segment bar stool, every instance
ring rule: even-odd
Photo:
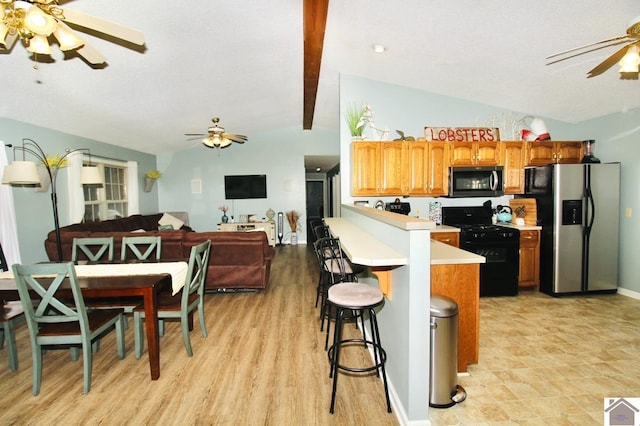
[[[327,303],[336,309],[336,322],[334,328],[334,337],[332,346],[328,350],[328,357],[330,365],[330,376],[333,380],[330,413],[334,414],[335,399],[337,387],[337,377],[340,370],[352,373],[361,373],[376,371],[376,377],[382,376],[387,405],[387,412],[392,413],[385,369],[386,353],[381,344],[380,337],[375,309],[383,303],[384,299],[383,293],[378,289],[365,284],[357,283],[340,283],[332,286],[328,289]],[[371,345],[374,356],[373,365],[366,367],[352,367],[340,364],[340,354],[342,346],[360,344],[365,348]],[[363,317],[363,338],[342,339],[343,320],[349,317],[353,311],[358,311]],[[371,340],[367,340],[364,331],[364,313],[368,313],[371,330]]]

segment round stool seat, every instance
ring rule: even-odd
[[[377,288],[365,284],[351,283],[339,283],[328,288],[328,301],[336,305],[351,308],[357,308],[371,306],[378,304],[383,300],[383,293]]]

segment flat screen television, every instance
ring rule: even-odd
[[[266,175],[228,175],[224,177],[225,181],[225,199],[252,199],[267,198],[266,179]]]

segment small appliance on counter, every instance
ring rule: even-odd
[[[411,211],[410,204],[411,203],[405,202],[400,202],[398,198],[394,202],[390,203],[386,203],[385,208],[385,210],[396,213],[407,215],[409,215],[410,211]]]

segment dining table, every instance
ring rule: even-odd
[[[153,263],[119,264],[98,264],[76,265],[76,273],[83,297],[87,299],[106,301],[114,300],[116,304],[119,298],[138,298],[142,300],[145,313],[145,325],[147,338],[151,380],[157,380],[160,376],[160,352],[157,302],[160,292],[171,291],[174,295],[178,293],[184,284],[188,267],[187,262],[159,262]],[[0,299],[9,300],[19,300],[16,282],[11,271],[0,272]],[[58,290],[60,297],[73,297],[70,286],[63,283]],[[42,276],[37,279],[46,284],[47,280],[51,281],[52,277]]]

